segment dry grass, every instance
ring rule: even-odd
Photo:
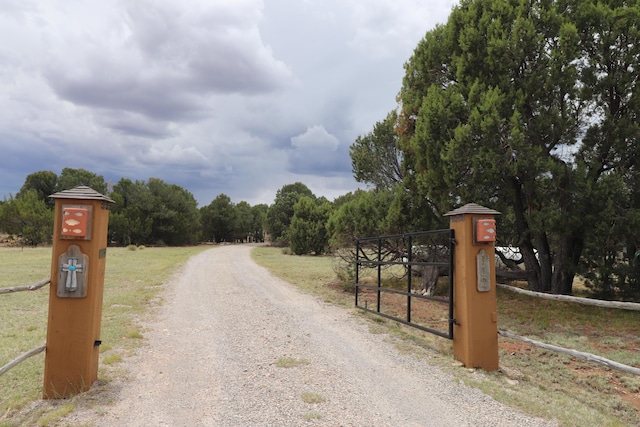
[[[518,341],[499,337],[500,371],[491,373],[461,368],[453,362],[451,341],[363,312],[363,316],[370,321],[370,330],[375,333],[387,333],[401,351],[429,358],[429,362],[438,365],[466,383],[481,389],[498,400],[533,415],[556,420],[563,426],[624,426],[637,425],[640,418],[640,377],[609,369],[593,363],[574,359],[568,356],[540,349]],[[498,289],[499,328],[553,344],[600,355],[625,364],[640,367],[640,315],[636,312],[612,310],[538,299]],[[285,280],[299,285],[304,291],[316,293],[326,300],[350,307],[354,304],[353,294],[346,293],[336,279],[329,259],[314,257],[297,257],[284,255],[281,250],[273,248],[254,249],[254,259]],[[393,301],[387,300],[386,309],[402,312],[402,307],[395,306]],[[311,277],[306,276],[306,271],[313,272]]]

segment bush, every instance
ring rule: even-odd
[[[332,254],[332,269],[341,283],[342,290],[352,293],[355,292],[355,255],[353,249],[345,248],[336,249]]]

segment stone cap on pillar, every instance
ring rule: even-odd
[[[454,216],[468,214],[498,215],[502,214],[501,212],[491,209],[482,206],[474,203],[469,203],[461,207],[446,213],[444,216]]]
[[[53,195],[48,196],[53,199],[67,199],[90,200],[99,200],[108,203],[115,204],[115,201],[104,195],[98,192],[87,186],[82,185],[69,190],[66,190],[52,194]]]

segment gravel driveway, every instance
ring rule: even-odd
[[[349,310],[332,306],[299,292],[291,285],[275,277],[251,260],[249,244],[213,248],[191,258],[182,271],[167,287],[164,307],[145,333],[149,343],[124,363],[130,371],[129,380],[115,395],[113,404],[102,408],[93,421],[96,426],[462,426],[549,426],[556,423],[531,418],[501,405],[483,393],[463,385],[422,358],[400,354],[383,334],[372,334],[364,321]],[[295,362],[292,367],[282,367],[285,360]]]

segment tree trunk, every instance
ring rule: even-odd
[[[527,274],[527,282],[530,290],[538,292],[544,292],[543,283],[541,280],[541,271],[540,266],[536,258],[532,244],[528,241],[520,243],[519,247],[523,257]]]
[[[530,231],[525,212],[525,199],[519,179],[512,176],[509,182],[514,194],[513,207],[517,233],[520,239],[518,246],[522,254],[527,274],[527,281],[530,290],[539,292],[543,291],[542,287],[540,266],[535,256],[534,249],[530,237]]]
[[[541,292],[550,292],[552,287],[552,272],[553,272],[551,251],[549,245],[546,233],[540,232],[535,235],[537,250],[537,255],[534,260],[540,265],[540,282]]]
[[[583,237],[577,237],[578,233],[574,233],[570,236],[565,236],[560,239],[554,261],[554,266],[551,287],[551,293],[556,294],[570,295],[572,292],[572,286],[578,264],[584,245],[584,241]]]

